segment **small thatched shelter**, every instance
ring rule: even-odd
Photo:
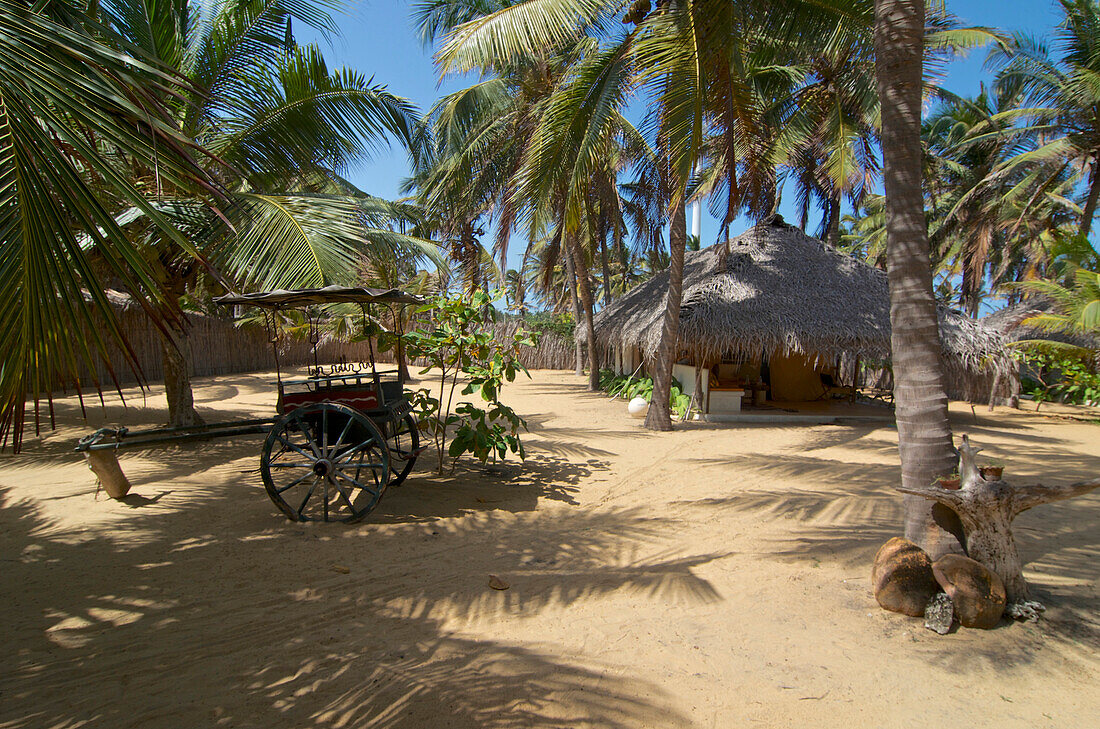
[[[723,244],[686,254],[682,306],[679,325],[680,357],[693,366],[710,368],[731,358],[770,358],[773,374],[777,366],[836,374],[835,365],[841,360],[885,363],[890,357],[889,293],[886,273],[778,221],[757,225],[729,243],[728,255]],[[595,323],[596,338],[621,371],[651,360],[659,346],[669,273],[662,272],[598,313]],[[971,376],[1008,369],[1002,334],[941,306],[940,323],[952,395],[981,400],[989,397],[966,386]],[[814,399],[808,396],[776,399]]]

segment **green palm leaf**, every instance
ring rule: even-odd
[[[103,383],[82,381],[81,371],[95,372],[94,362],[105,357],[109,341],[121,346],[125,361],[136,371],[137,365],[77,231],[85,231],[105,267],[151,312],[154,302],[171,311],[145,258],[116,223],[112,214],[122,201],[141,209],[165,236],[191,251],[195,250],[147,199],[147,191],[118,166],[120,153],[154,161],[156,181],[178,187],[212,186],[192,157],[190,143],[175,129],[161,101],[188,90],[184,83],[92,19],[59,12],[60,23],[43,14],[0,0],[0,261],[0,334],[6,346],[0,377],[0,438],[20,446],[28,393],[37,401],[62,385],[75,386],[79,392]],[[86,35],[92,29],[99,39]]]
[[[236,196],[239,203],[235,224],[239,232],[225,240],[214,260],[247,289],[262,290],[327,286],[333,284],[352,285],[356,282],[362,261],[399,255],[410,261],[425,260],[442,267],[445,263],[436,246],[428,241],[375,226],[393,216],[393,206],[375,198],[319,195],[266,195],[250,193]]]
[[[538,56],[546,51],[560,49],[576,41],[589,29],[609,30],[619,21],[614,17],[626,4],[620,0],[527,0],[473,19],[449,32],[444,45],[435,57],[442,74],[467,72],[476,68],[503,69],[513,64],[516,58]]]
[[[234,101],[238,114],[220,121],[218,136],[209,138],[207,147],[243,171],[260,187],[275,186],[286,172],[320,166],[338,171],[344,170],[352,160],[366,157],[379,147],[386,146],[388,138],[395,138],[407,146],[412,143],[412,130],[418,118],[409,102],[388,92],[386,87],[347,69],[330,73],[323,57],[314,45],[298,48],[274,65],[271,72],[252,79],[247,91]]]

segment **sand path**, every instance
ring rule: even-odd
[[[7,651],[0,665],[0,727],[726,727],[1094,727],[1100,712],[1100,494],[1038,508],[1016,522],[1028,577],[1050,609],[1042,622],[938,637],[914,620],[880,611],[869,592],[869,564],[876,548],[900,529],[895,430],[872,426],[685,426],[670,434],[651,434],[626,417],[624,404],[584,392],[582,382],[568,373],[538,372],[506,393],[531,426],[528,464],[462,468],[443,479],[422,471],[388,495],[367,523],[355,526],[291,524],[278,517],[258,485],[256,437],[134,453],[122,459],[137,492],[124,502],[92,499],[90,474],[68,448],[87,429],[72,401],[58,404],[62,427],[18,456],[0,457],[0,640]],[[994,414],[958,407],[955,426],[1008,464],[1008,479],[1074,481],[1100,473],[1100,425],[999,410]],[[266,375],[201,381],[196,397],[208,417],[238,417],[272,408]],[[112,406],[89,423],[154,424],[165,417],[155,392],[145,408]],[[488,589],[490,573],[506,579],[511,590]]]

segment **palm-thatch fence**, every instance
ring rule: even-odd
[[[188,317],[195,377],[227,375],[237,373],[275,369],[275,353],[267,329],[255,326],[238,327],[230,320],[193,314]],[[141,309],[135,306],[121,306],[116,312],[123,331],[135,355],[145,381],[156,382],[163,379],[163,353],[161,336]],[[573,345],[554,333],[541,333],[536,346],[520,348],[520,362],[529,369],[571,369],[573,365]],[[317,346],[317,360],[322,363],[340,361],[367,361],[371,346],[366,342],[346,342],[330,337],[323,337]],[[276,342],[280,367],[296,367],[313,364],[313,348],[308,340],[282,336]],[[119,348],[109,343],[108,352],[120,385],[139,381],[138,375],[120,364],[125,361]],[[82,383],[92,382],[93,378],[104,385],[112,381],[106,362],[99,362],[93,371],[86,367],[80,374]],[[510,338],[523,323],[513,319],[504,319],[493,324],[494,336],[499,339]],[[376,359],[380,362],[393,362],[393,352],[379,354],[375,346]]]

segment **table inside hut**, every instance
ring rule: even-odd
[[[742,408],[742,400],[746,393],[745,389],[737,384],[725,383],[720,383],[708,387],[707,412],[718,414],[729,412],[739,412]]]
[[[748,396],[751,403],[752,387],[746,384],[738,372],[738,366],[731,364],[721,364],[704,372],[702,391],[696,399],[702,406],[704,413],[708,415],[717,415],[741,412],[744,398]],[[673,376],[682,384],[684,394],[693,395],[695,387],[695,368],[692,364],[678,363],[674,366]]]

